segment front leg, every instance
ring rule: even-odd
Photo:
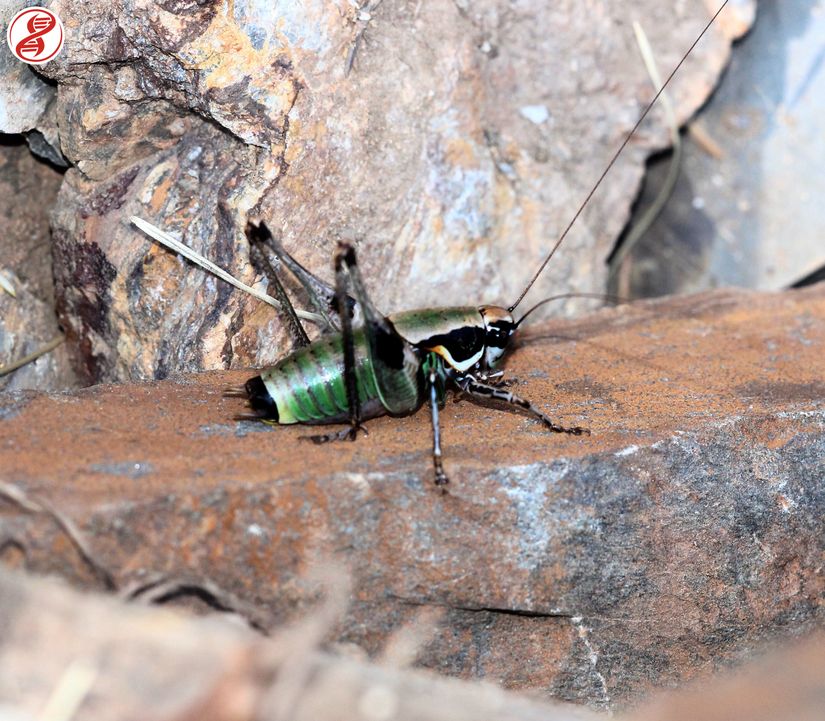
[[[493,388],[504,388],[519,384],[519,380],[514,378],[507,379],[503,378],[504,370],[493,371],[493,372],[482,371],[464,377],[480,382]],[[458,389],[454,393],[454,402],[458,404],[464,397],[465,394],[459,383]]]
[[[590,434],[589,429],[577,426],[568,428],[557,424],[528,401],[508,391],[489,385],[484,384],[468,377],[457,380],[457,384],[464,393],[476,398],[496,400],[523,409],[543,423],[552,432],[576,435]]]
[[[475,374],[474,377],[483,383],[492,387],[499,388],[508,387],[520,383],[517,379],[513,378],[507,379],[503,378],[504,374],[503,369],[491,372],[484,371]]]

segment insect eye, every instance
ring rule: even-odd
[[[497,324],[492,324],[487,328],[486,341],[486,345],[490,348],[505,348],[508,342],[510,334],[506,329]]]

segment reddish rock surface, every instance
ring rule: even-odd
[[[377,419],[358,443],[316,447],[299,441],[305,430],[231,421],[242,405],[220,394],[249,373],[225,372],[180,376],[163,382],[101,386],[61,395],[22,393],[3,396],[0,411],[1,478],[58,509],[80,525],[94,554],[122,585],[158,572],[209,578],[259,609],[269,625],[296,616],[317,597],[304,572],[329,556],[353,573],[352,606],[332,636],[377,654],[391,632],[426,605],[444,608],[438,631],[418,656],[418,663],[456,676],[484,678],[599,707],[626,704],[655,688],[677,684],[743,657],[764,639],[797,635],[823,623],[825,539],[825,383],[825,288],[771,295],[725,292],[604,310],[582,320],[537,326],[524,336],[506,371],[523,382],[515,388],[561,422],[588,425],[593,435],[581,438],[550,436],[528,417],[450,402],[441,417],[451,494],[442,497],[431,484],[429,419],[424,411],[404,419]],[[0,532],[8,561],[95,585],[63,534],[44,516],[23,516],[5,505]]]

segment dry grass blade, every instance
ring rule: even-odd
[[[0,481],[0,497],[15,505],[25,512],[33,514],[43,514],[49,517],[62,531],[73,545],[84,562],[101,581],[108,590],[116,590],[116,584],[112,576],[94,557],[83,535],[72,520],[51,506],[48,502],[32,498],[17,486]]]
[[[39,721],[71,721],[89,694],[100,673],[98,667],[76,660],[66,669],[39,716]]]
[[[381,663],[394,668],[407,668],[413,665],[420,652],[432,639],[437,633],[439,624],[445,615],[446,611],[445,607],[425,606],[420,609],[409,623],[405,624],[392,634],[385,645],[381,658]]]
[[[673,107],[667,94],[662,92],[660,98],[665,113],[673,147],[673,151],[668,168],[666,179],[652,204],[646,209],[642,216],[630,230],[625,240],[618,249],[610,267],[609,276],[610,280],[614,279],[631,251],[652,225],[666,204],[673,192],[680,171],[682,156],[682,143],[677,120]],[[646,34],[640,24],[634,20],[633,25],[636,38],[647,72],[654,87],[663,87],[661,79],[652,49]]]
[[[13,372],[47,354],[53,350],[65,340],[65,336],[58,334],[42,347],[11,363],[0,367],[0,377]]]
[[[0,290],[4,291],[13,297],[16,297],[16,292],[14,287],[11,281],[8,277],[4,271],[0,271]]]
[[[261,706],[270,710],[271,721],[287,721],[293,717],[296,708],[304,696],[315,670],[315,652],[334,625],[343,615],[346,610],[351,590],[351,577],[331,564],[324,564],[312,569],[311,574],[321,582],[325,590],[324,601],[317,610],[293,627],[284,630],[276,636],[271,659],[278,667],[277,679],[267,693]]]
[[[143,232],[164,246],[182,255],[190,261],[206,270],[222,280],[273,307],[281,309],[281,304],[274,298],[239,280],[193,249],[151,223],[133,215],[129,221]],[[317,324],[324,324],[323,318],[317,314],[306,311],[296,309],[296,313],[299,317]]]

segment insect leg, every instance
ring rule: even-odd
[[[371,368],[383,405],[389,413],[406,413],[417,409],[423,400],[420,373],[422,363],[418,350],[398,333],[392,322],[377,310],[368,295],[357,264],[355,250],[348,244],[340,242],[336,260],[346,264],[353,287],[353,292],[362,312]]]
[[[269,248],[283,265],[287,267],[306,291],[313,306],[316,310],[326,321],[325,331],[334,332],[340,329],[339,313],[337,306],[335,289],[309,271],[289,254],[278,239],[273,235],[263,221],[257,227],[261,242]],[[354,310],[355,300],[346,295],[346,304],[351,314]]]
[[[495,400],[523,409],[541,421],[550,431],[558,433],[565,433],[575,435],[590,434],[589,429],[577,426],[568,428],[556,424],[547,416],[528,401],[508,391],[478,382],[471,378],[466,377],[457,381],[458,386],[462,391],[475,398]]]
[[[446,493],[446,485],[450,482],[443,469],[439,417],[439,407],[436,380],[436,372],[431,370],[428,376],[428,384],[430,392],[430,401],[433,432],[433,446],[434,482],[439,487]]]
[[[287,322],[288,329],[294,348],[300,348],[309,345],[310,340],[296,313],[294,308],[277,274],[273,260],[268,254],[267,249],[262,240],[260,226],[249,223],[246,229],[246,234],[250,244],[250,259],[255,267],[265,274],[274,296],[280,303]]]
[[[503,369],[491,372],[480,372],[475,374],[478,379],[482,382],[493,387],[498,388],[508,387],[517,384],[518,380],[513,378],[507,379],[503,378],[504,373]]]
[[[341,313],[341,317],[344,360],[344,376],[350,424],[349,428],[333,433],[309,436],[310,440],[317,444],[346,439],[354,441],[359,430],[367,431],[361,423],[361,415],[360,402],[357,389],[357,382],[354,341],[351,316],[347,313]],[[344,256],[349,251],[349,246],[339,246],[335,256],[336,288],[336,298],[341,308],[346,301],[347,277]]]

